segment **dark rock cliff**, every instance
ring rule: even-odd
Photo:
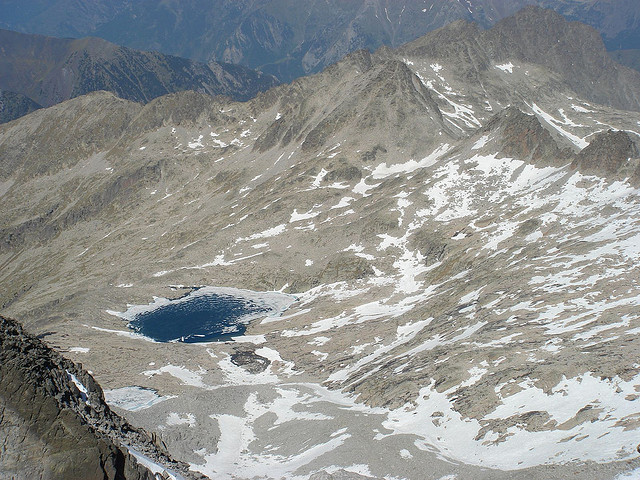
[[[137,464],[135,458],[129,454],[126,445],[159,463],[190,478],[186,466],[170,459],[162,447],[154,444],[151,436],[141,429],[136,429],[111,411],[105,402],[102,390],[89,373],[48,347],[40,340],[24,331],[17,321],[0,317],[0,478],[25,479],[149,480],[157,478],[148,470]]]

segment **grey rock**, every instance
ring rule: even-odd
[[[595,134],[588,146],[580,151],[573,163],[573,166],[588,173],[597,173],[607,176],[611,176],[620,173],[622,169],[631,170],[631,174],[636,180],[640,179],[640,169],[638,169],[638,161],[640,154],[638,147],[630,135],[630,134],[624,131],[617,131],[610,130]]]

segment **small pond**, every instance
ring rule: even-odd
[[[128,327],[140,334],[159,342],[181,342],[192,343],[228,340],[232,337],[244,334],[247,325],[252,319],[269,316],[278,316],[296,300],[294,296],[275,292],[256,292],[238,289],[218,287],[197,287],[186,296],[170,300],[165,298],[155,297],[153,302],[148,305],[130,305],[126,312],[110,312],[128,321]]]

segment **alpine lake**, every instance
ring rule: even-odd
[[[138,334],[158,342],[174,342],[199,343],[230,340],[234,337],[243,335],[250,321],[261,317],[278,316],[297,300],[294,296],[276,292],[261,292],[221,287],[194,287],[187,295],[174,299],[155,297],[153,302],[147,305],[130,305],[125,312],[108,312],[128,321],[128,327]]]

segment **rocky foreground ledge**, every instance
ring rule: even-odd
[[[52,479],[149,480],[159,478],[206,478],[188,471],[188,465],[173,460],[155,436],[133,426],[110,410],[105,402],[102,389],[88,372],[50,348],[38,338],[24,331],[19,323],[0,315],[0,478],[29,479]],[[151,471],[139,463],[131,450],[145,457],[144,463],[151,464]]]

